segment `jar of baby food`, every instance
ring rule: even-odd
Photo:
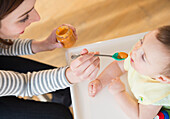
[[[76,40],[75,36],[74,35],[73,30],[67,26],[62,26],[58,27],[58,29],[56,31],[56,35],[58,42],[61,42],[62,43],[64,48],[69,48],[75,44]]]

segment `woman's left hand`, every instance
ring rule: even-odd
[[[111,84],[110,82],[108,89],[109,87],[109,92],[114,95],[119,93],[125,91],[125,86],[123,82],[121,81],[119,77],[116,78],[111,80]]]
[[[56,31],[58,27],[55,29],[54,29],[50,35],[45,41],[47,45],[48,50],[52,50],[56,48],[62,48],[63,47],[62,43],[58,42],[57,41],[56,35]],[[78,37],[77,36],[75,27],[71,26],[73,25],[67,24],[63,24],[60,26],[64,26],[62,25],[67,26],[73,30],[74,35],[77,41]]]
[[[62,43],[57,42],[56,33],[56,31],[58,27],[57,28],[53,30],[51,34],[44,40],[40,41],[34,40],[32,42],[32,49],[33,53],[36,53],[44,51],[54,50],[56,48],[61,48],[63,47]],[[73,34],[75,37],[77,41],[78,37],[79,36],[77,36],[75,27],[71,26],[73,25],[67,24],[63,24],[60,26],[65,25],[72,29],[74,34]]]

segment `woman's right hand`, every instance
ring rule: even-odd
[[[88,53],[88,50],[87,49],[83,49],[81,53],[83,55],[79,57],[72,62],[70,66],[66,71],[66,76],[68,81],[73,84],[76,83],[80,82],[84,80],[91,80],[95,79],[97,75],[100,68],[100,61],[99,57],[94,56],[95,53]]]

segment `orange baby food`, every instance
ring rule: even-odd
[[[123,59],[128,57],[128,54],[124,52],[119,52],[117,58],[119,59]]]
[[[74,45],[76,41],[76,39],[74,35],[73,34],[73,30],[71,29],[67,26],[62,26],[58,27],[58,29],[56,30],[56,34],[57,40],[63,44],[64,48],[68,48]]]

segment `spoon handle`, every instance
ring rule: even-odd
[[[100,54],[96,54],[93,56],[101,56],[108,57],[112,57],[112,55],[108,55]],[[74,59],[82,55],[80,54],[76,54],[78,55],[73,55],[72,54],[71,59]]]

